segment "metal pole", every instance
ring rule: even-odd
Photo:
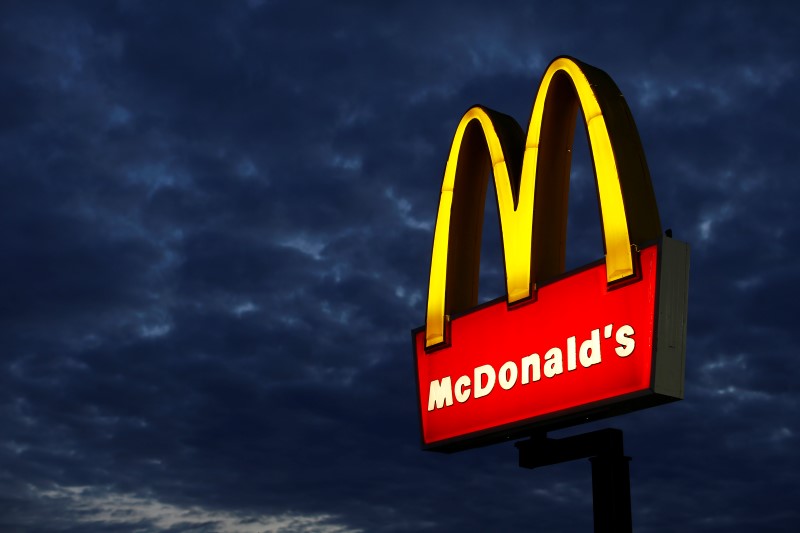
[[[601,455],[590,458],[592,473],[594,533],[632,533],[629,463],[630,457],[619,455],[610,456],[606,455]]]
[[[558,439],[552,439],[543,434],[534,435],[528,440],[518,442],[514,444],[519,450],[519,463],[521,467],[530,469],[589,457],[592,469],[594,533],[632,533],[629,462],[631,458],[624,455],[622,431],[615,429],[604,429],[580,435]]]

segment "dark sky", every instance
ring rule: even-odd
[[[471,104],[483,104],[527,122],[540,77],[554,56],[569,54],[608,72],[627,97],[644,144],[664,226],[692,246],[685,401],[570,430],[623,428],[631,472],[634,527],[640,533],[796,531],[800,520],[799,364],[800,236],[800,133],[800,9],[792,2],[343,2],[251,2],[3,2],[0,11],[0,526],[2,532],[378,532],[591,531],[591,476],[587,460],[530,471],[520,469],[511,443],[448,455],[420,451],[410,331],[424,322],[432,229],[444,166],[455,126]],[[580,132],[572,173],[569,261],[575,267],[603,255],[588,152]],[[496,218],[488,213],[481,294],[488,299],[503,294],[503,278]]]

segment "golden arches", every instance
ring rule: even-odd
[[[578,105],[583,111],[594,164],[606,252],[607,280],[611,282],[633,275],[632,245],[657,238],[661,234],[660,222],[648,171],[636,128],[627,106],[614,82],[602,71],[565,56],[553,61],[545,72],[535,100],[526,140],[519,126],[512,118],[482,107],[474,107],[467,111],[456,130],[445,170],[434,234],[426,319],[426,347],[445,341],[445,316],[468,309],[476,304],[482,219],[489,168],[493,171],[500,219],[509,304],[529,297],[537,279],[546,279],[563,272],[566,230],[566,212],[573,132]]]

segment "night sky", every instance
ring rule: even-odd
[[[480,103],[527,123],[540,78],[552,58],[567,54],[607,71],[626,96],[644,145],[664,227],[692,248],[685,400],[556,433],[556,437],[604,427],[620,427],[631,462],[633,521],[637,533],[795,531],[800,523],[800,339],[797,325],[800,276],[800,133],[800,8],[793,2],[334,2],[42,2],[6,0],[0,10],[0,532],[378,532],[592,531],[591,474],[586,459],[537,470],[521,470],[511,442],[449,455],[421,451],[410,331],[424,322],[433,225],[444,167],[456,126],[467,108]],[[570,200],[568,267],[602,258],[603,248],[590,158],[582,130],[577,130]],[[493,191],[487,199],[481,275],[482,300],[504,295],[504,276]]]

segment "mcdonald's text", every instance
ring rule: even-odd
[[[486,364],[476,367],[472,374],[460,376],[453,384],[451,375],[430,382],[428,401],[428,411],[452,406],[454,402],[463,403],[471,398],[476,400],[492,393],[496,384],[501,389],[507,391],[517,385],[522,386],[534,384],[543,378],[552,379],[566,372],[576,371],[579,367],[586,368],[602,363],[601,329],[591,330],[589,338],[581,343],[578,350],[577,338],[573,336],[567,338],[564,344],[565,348],[553,347],[546,351],[543,358],[536,352],[522,358],[519,362],[507,361],[497,369],[490,364]],[[634,330],[630,325],[626,324],[619,327],[613,337],[617,345],[612,350],[619,357],[627,357],[633,353],[635,348]],[[613,325],[608,323],[603,329],[603,339],[612,339]]]

